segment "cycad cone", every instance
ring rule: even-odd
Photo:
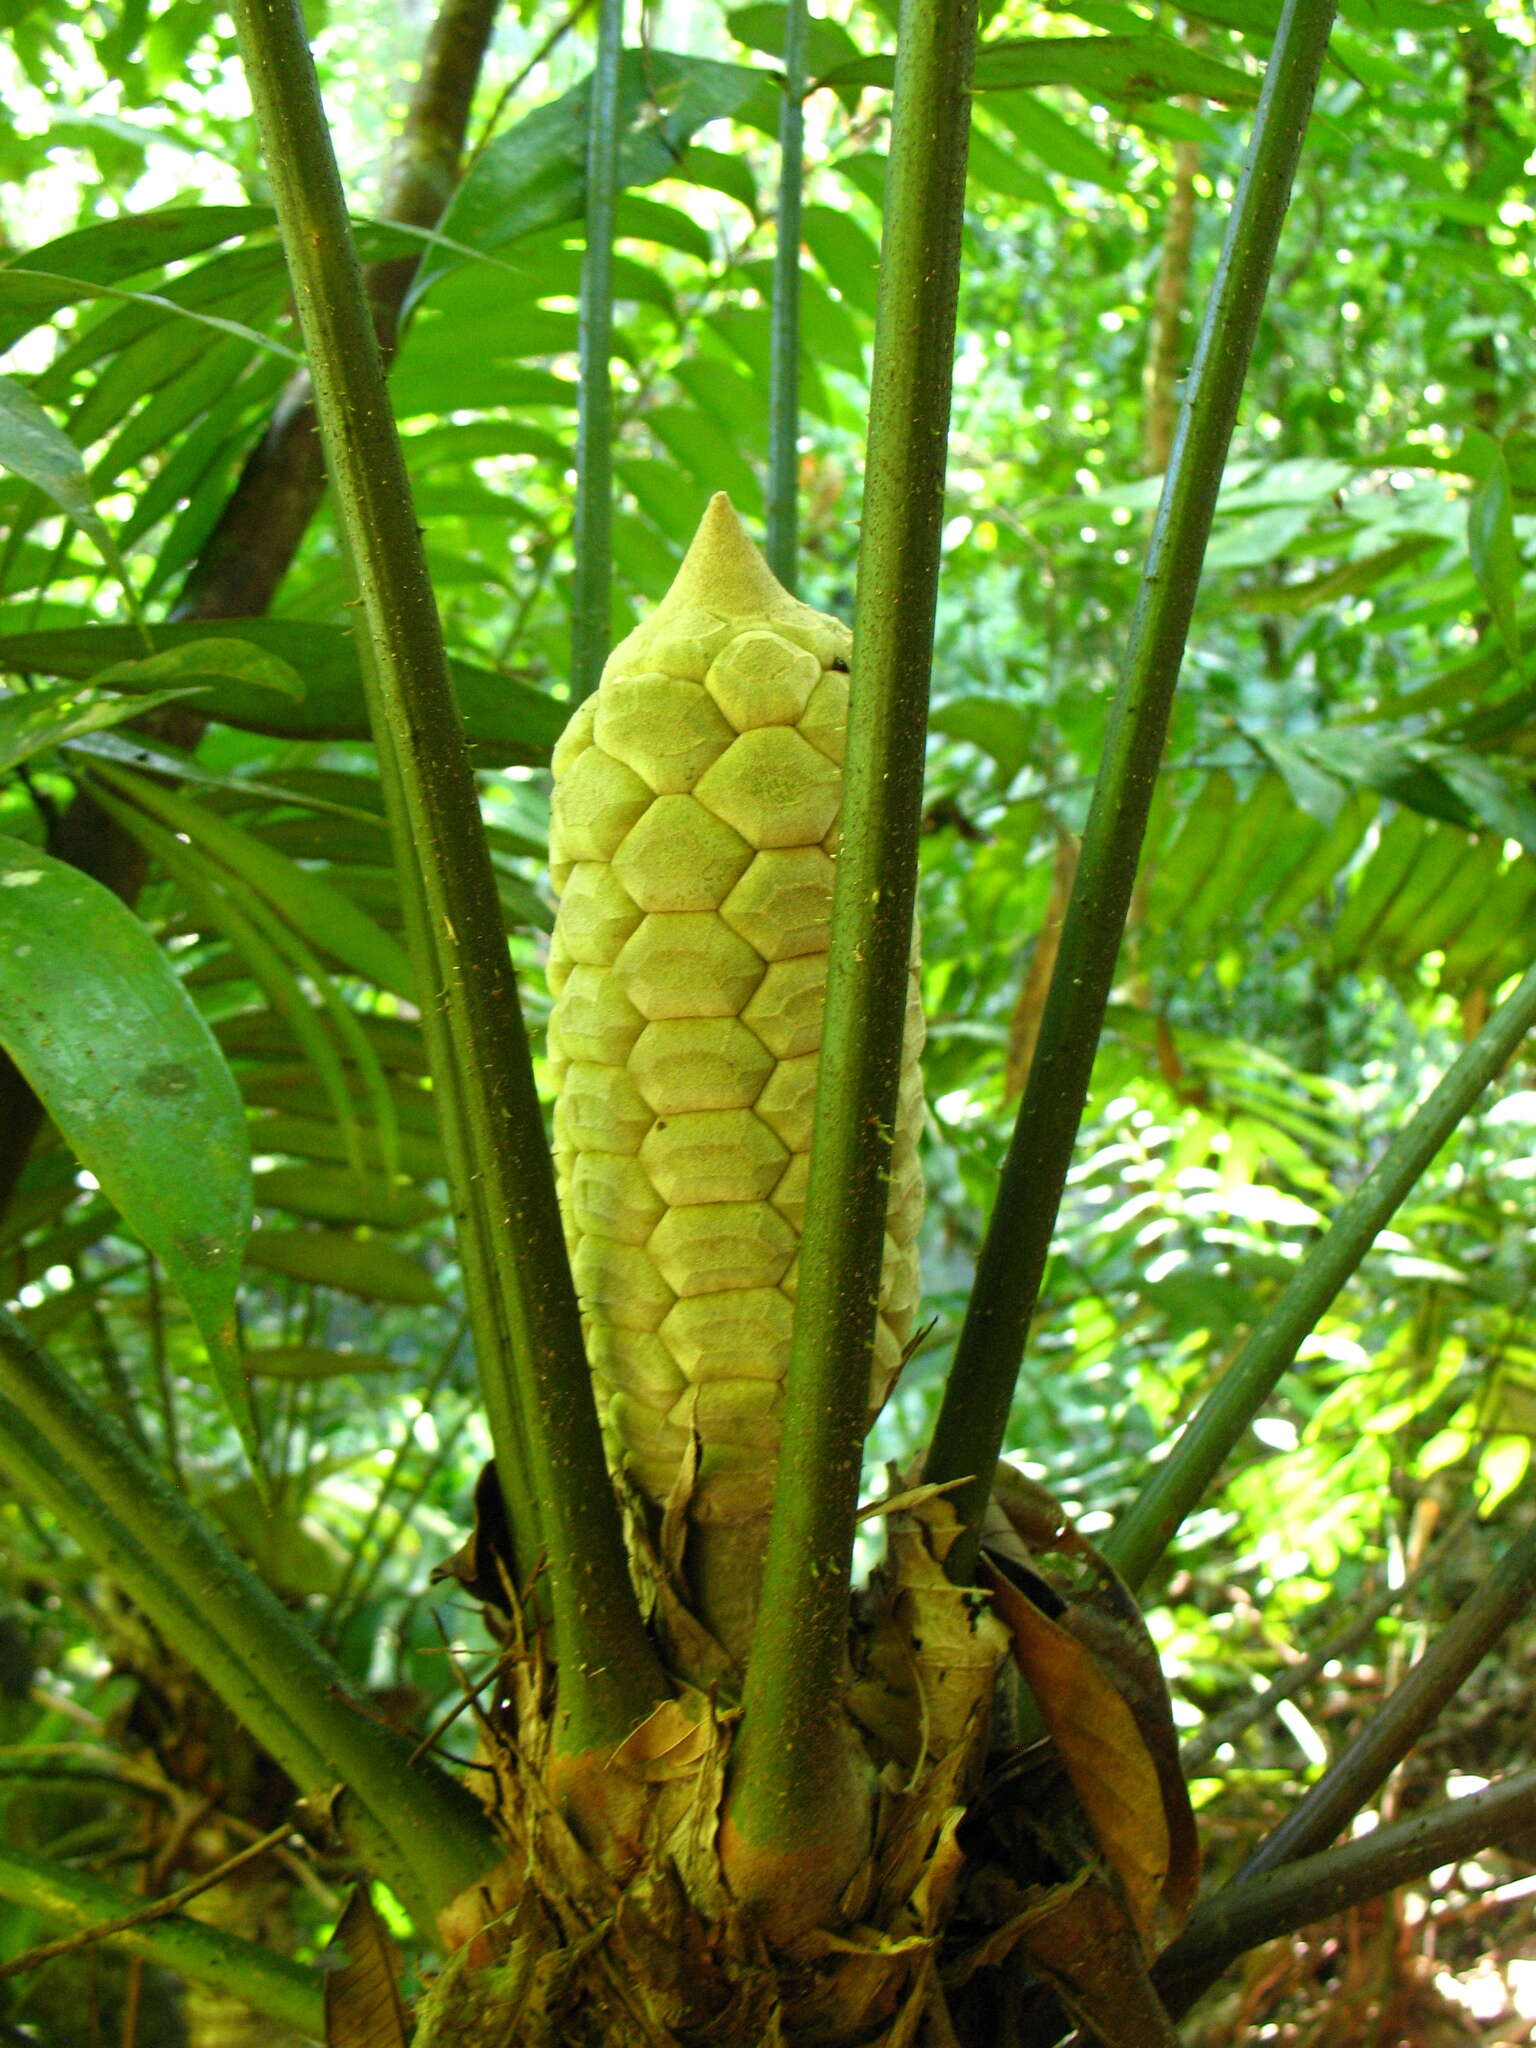
[[[590,1357],[612,1456],[656,1508],[667,1505],[694,1434],[700,1455],[687,1505],[686,1572],[695,1609],[734,1656],[745,1648],[779,1441],[819,1057],[851,645],[848,629],[794,599],[779,585],[722,493],[713,498],[668,597],[609,657],[598,690],[577,709],[553,754],[552,879],[561,899],[550,956],[557,1173]],[[916,1313],[922,1022],[914,949],[870,1405],[873,1414],[890,1390]]]

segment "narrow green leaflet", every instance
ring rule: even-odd
[[[143,777],[104,767],[101,772],[112,788],[255,889],[291,928],[348,968],[408,1001],[416,999],[410,963],[403,947],[321,873],[303,867],[217,813],[178,796]]]
[[[1174,37],[1149,34],[1029,39],[985,45],[978,53],[973,85],[979,91],[1050,85],[1070,85],[1089,98],[1128,101],[1167,99],[1186,94],[1230,105],[1252,105],[1258,98],[1260,79],[1214,60]]]
[[[207,676],[244,683],[299,701],[305,696],[305,682],[292,665],[275,652],[237,638],[220,635],[194,639],[134,661],[114,664],[93,677],[94,683],[142,686],[193,676]]]
[[[351,1165],[363,1163],[361,1137],[342,1060],[322,1025],[301,978],[300,958],[313,970],[306,977],[329,1009],[335,992],[324,969],[251,885],[206,859],[192,842],[152,822],[141,810],[96,788],[94,798],[123,828],[139,840],[180,887],[197,913],[226,937],[310,1061],[328,1099]],[[387,1171],[393,1172],[393,1123],[379,1133]],[[335,1008],[351,1015],[338,1000]]]
[[[443,238],[478,252],[494,250],[538,229],[578,218],[584,205],[585,107],[591,79],[583,79],[562,97],[536,110],[480,152],[440,222]],[[694,134],[713,120],[730,116],[773,134],[776,129],[776,96],[769,76],[748,67],[650,49],[624,52],[620,90],[620,183],[630,188],[676,175],[681,154]],[[452,265],[424,263],[415,297]]]
[[[245,1355],[246,1367],[253,1377],[293,1381],[310,1381],[351,1376],[371,1376],[395,1374],[416,1369],[412,1362],[396,1360],[384,1355],[330,1348],[298,1346],[274,1346],[248,1350]]]
[[[315,992],[347,1059],[352,1063],[367,1099],[378,1134],[385,1172],[392,1181],[398,1170],[399,1133],[396,1106],[385,1076],[356,1014],[342,996],[332,976],[279,911],[248,880],[228,870],[223,881],[227,895],[271,948],[282,954],[306,987]],[[361,1164],[361,1139],[358,1135],[356,1164]]]
[[[131,698],[95,697],[77,690],[53,689],[7,695],[0,692],[0,773],[42,751],[141,715],[146,711],[187,693],[175,689]]]
[[[1344,785],[1355,784],[1380,792],[1415,812],[1472,831],[1487,829],[1536,851],[1536,804],[1517,778],[1473,753],[1373,728],[1345,726],[1275,742],[1267,734],[1256,742],[1290,780],[1299,761]],[[1314,815],[1323,816],[1325,811],[1308,803]]]
[[[248,1263],[294,1279],[332,1287],[364,1298],[420,1307],[441,1300],[431,1274],[417,1262],[404,1256],[396,1246],[380,1238],[355,1238],[339,1232],[318,1229],[285,1231],[262,1229],[251,1237]]]
[[[318,1114],[278,1114],[255,1120],[251,1131],[258,1154],[285,1155],[333,1164],[349,1164],[351,1151],[347,1136],[335,1121],[326,1121]],[[441,1146],[435,1138],[406,1131],[398,1139],[398,1168],[420,1180],[440,1179],[445,1172]],[[377,1128],[363,1127],[360,1146],[366,1166],[388,1169]]]
[[[1473,571],[1502,643],[1512,662],[1520,660],[1520,637],[1517,613],[1520,575],[1520,561],[1513,528],[1513,495],[1508,464],[1502,447],[1496,447],[1487,472],[1470,500],[1468,511],[1468,543]]]
[[[1091,99],[1122,103],[1170,99],[1187,94],[1230,105],[1250,105],[1258,98],[1259,80],[1168,36],[1145,34],[1029,38],[983,44],[977,53],[973,82],[975,92],[1056,86],[1070,86]],[[817,79],[819,86],[890,85],[894,78],[894,56],[885,53],[840,66]]]
[[[275,1167],[257,1177],[256,1196],[263,1206],[281,1209],[291,1216],[327,1223],[363,1224],[382,1231],[416,1228],[442,1214],[441,1206],[418,1188],[393,1185],[377,1176],[313,1166]]]
[[[276,1059],[286,1063],[295,1059],[297,1049],[285,1026],[266,1009],[254,1009],[218,1021],[214,1033],[228,1055],[239,1058]],[[427,1060],[420,1029],[414,1021],[375,1015],[360,1020],[378,1057],[386,1069],[411,1076],[426,1076]]]
[[[1296,803],[1305,814],[1325,826],[1331,826],[1339,815],[1346,798],[1345,784],[1311,760],[1304,751],[1282,735],[1266,734],[1255,743],[1274,765]]]
[[[226,635],[279,657],[305,681],[304,697],[298,702],[245,680],[216,676],[198,698],[198,709],[208,717],[240,728],[281,737],[366,740],[371,737],[355,640],[345,627],[298,620],[242,619],[223,624],[209,621],[154,625],[156,648],[163,653]],[[467,661],[451,662],[457,701],[476,757],[487,765],[544,764],[569,715],[570,708],[510,677]],[[87,624],[28,633],[0,634],[0,671],[43,674],[78,681],[91,680],[109,665],[135,663],[145,650],[139,634],[131,627]],[[134,689],[139,678],[124,670],[122,687]]]
[[[161,1259],[203,1334],[224,1400],[255,1462],[255,1425],[239,1357],[234,1301],[252,1214],[251,1169],[243,1106],[218,1044],[146,929],[108,890],[72,868],[10,838],[0,838],[0,1038],[68,1142],[136,1235]]]
[[[1281,15],[1280,0],[1191,0],[1191,4],[1181,7],[1181,12],[1192,19],[1238,30],[1252,36],[1272,36],[1278,26]]]
[[[741,158],[693,144],[688,147],[679,163],[679,174],[693,184],[722,192],[742,205],[755,220],[760,214],[760,202],[753,168]]]
[[[872,318],[875,312],[879,259],[878,245],[850,213],[825,205],[808,205],[803,214],[804,238],[828,279],[850,303]]]
[[[126,738],[112,733],[88,732],[68,737],[71,750],[123,766],[229,793],[254,803],[259,799],[382,831],[384,827],[380,811],[331,801],[298,788],[303,771],[280,784],[263,777],[215,772],[168,744],[148,745],[136,736]],[[140,715],[160,698],[135,698],[122,710],[122,717]],[[361,790],[367,786],[362,777],[337,777],[338,783],[356,782]],[[162,692],[165,698],[178,697],[189,692]],[[520,846],[516,850],[542,854],[542,848],[526,849]]]
[[[53,273],[13,266],[0,271],[0,309],[52,310],[57,304],[104,298],[122,302],[224,334],[237,337],[250,345],[296,367],[302,367],[303,358],[295,351],[243,322],[199,311],[158,294],[134,292],[110,286],[85,284]]]
[[[994,140],[983,120],[975,119],[973,123],[969,147],[967,173],[970,184],[1033,205],[1055,208],[1060,204],[1048,180],[1019,159],[1018,153]]]
[[[227,241],[251,236],[271,228],[275,219],[269,207],[217,206],[170,208],[123,216],[73,231],[28,253],[33,262],[52,272],[88,282],[109,282],[163,267]],[[10,346],[18,334],[0,324],[0,346]]]
[[[1057,176],[1098,184],[1109,190],[1124,187],[1126,174],[1113,154],[1101,147],[1091,136],[1062,117],[1033,92],[1013,91],[992,94],[985,104],[1020,145]]]
[[[331,1596],[341,1583],[347,1568],[347,1554],[333,1536],[305,1513],[301,1496],[285,1495],[270,1504],[248,1480],[206,1498],[206,1506],[234,1539],[240,1552],[264,1581],[285,1597]]]
[[[1520,844],[1526,853],[1536,853],[1536,800],[1514,775],[1501,773],[1487,762],[1454,749],[1425,749],[1426,759],[1453,792],[1464,802],[1477,822]]]
[[[1421,555],[1444,544],[1434,534],[1410,535],[1370,554],[1289,583],[1266,582],[1257,587],[1232,591],[1222,599],[1226,605],[1253,612],[1298,613],[1336,603],[1340,598],[1368,591]]]
[[[11,379],[0,377],[0,466],[36,487],[90,537],[115,574],[126,584],[126,576],[113,538],[90,497],[79,450],[29,393]]]
[[[70,1219],[54,1227],[37,1230],[25,1244],[9,1252],[4,1262],[0,1295],[18,1294],[52,1266],[74,1266],[81,1256],[109,1234],[118,1220],[111,1203],[98,1200],[70,1213]]]
[[[755,0],[755,4],[732,9],[726,19],[734,39],[782,64],[787,9],[782,0]],[[854,38],[841,23],[813,16],[808,23],[808,57],[811,76],[821,79],[839,67],[860,61],[861,53]]]
[[[620,198],[617,209],[615,236],[622,240],[635,240],[677,249],[707,265],[714,254],[709,232],[687,212],[629,192]]]
[[[997,766],[1001,783],[1008,786],[1027,764],[1036,738],[1034,722],[1020,708],[1004,699],[973,695],[952,699],[936,708],[930,720],[932,733],[971,744],[990,756]]]

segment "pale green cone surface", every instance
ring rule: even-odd
[[[718,1589],[751,1555],[771,1500],[819,1057],[851,634],[782,590],[721,493],[712,500],[668,597],[610,655],[598,690],[576,712],[555,750],[551,869],[562,898],[551,949],[551,1057],[557,1077],[556,1165],[588,1347],[612,1453],[652,1504],[665,1505],[694,1430],[701,1444],[688,1559],[710,1623],[739,1652],[756,1588]],[[889,1392],[917,1311],[922,1022],[914,954],[870,1410]]]

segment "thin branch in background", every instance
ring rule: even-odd
[[[281,1842],[271,1851],[273,1859],[289,1872],[296,1884],[314,1900],[322,1917],[333,1920],[338,1917],[344,1903],[343,1893],[320,1876],[306,1845],[301,1842],[302,1853]],[[254,1824],[238,1815],[227,1811],[220,1814],[220,1824],[238,1837],[254,1842],[261,1831]]]
[[[730,1815],[743,1840],[770,1855],[814,1856],[818,1840],[845,1840],[852,1759],[828,1733],[828,1703],[836,1698],[845,1668],[851,1559],[889,1187],[890,1148],[901,1070],[939,562],[977,7],[974,0],[904,0],[899,25],[854,629],[853,674],[809,1183],[778,1472],[765,1554],[763,1590],[749,1658]]]
[[[80,1264],[71,1267],[72,1287],[89,1298],[88,1318],[95,1342],[97,1361],[101,1370],[109,1408],[120,1424],[134,1439],[141,1451],[149,1452],[148,1438],[124,1368],[120,1351],[96,1293],[88,1288]]]
[[[201,1518],[169,1481],[80,1389],[16,1319],[0,1308],[0,1432],[6,1469],[138,1606],[308,1796],[329,1797],[339,1780],[352,1790],[341,1823],[351,1843],[365,1851],[423,1925],[484,1869],[494,1846],[483,1816],[461,1787],[436,1769],[403,1767],[409,1745],[375,1728],[357,1711],[355,1686],[302,1623]]]
[[[300,1382],[295,1419],[295,1440],[290,1451],[290,1467],[294,1483],[294,1498],[290,1508],[295,1517],[303,1512],[311,1490],[310,1462],[314,1439],[314,1429],[319,1393],[317,1383],[311,1379]],[[309,1319],[306,1314],[306,1329]]]
[[[452,1424],[443,1432],[437,1449],[426,1462],[397,1509],[395,1535],[391,1540],[378,1546],[355,1590],[349,1609],[340,1622],[338,1632],[349,1626],[373,1596],[390,1556],[393,1541],[413,1526],[415,1510],[451,1459],[465,1433],[475,1411],[467,1405]]]
[[[148,1901],[136,1910],[33,1948],[0,1965],[0,1981],[28,1972],[55,1958],[91,1946],[109,1937],[177,1912],[188,1902],[219,1885],[236,1871],[250,1863],[295,1832],[291,1821],[286,1821],[215,1868],[170,1893]]]
[[[275,1510],[285,1502],[289,1476],[289,1455],[298,1382],[291,1379],[281,1383],[275,1391],[275,1413],[272,1430],[262,1433],[262,1439],[270,1448],[267,1455],[269,1478]],[[290,1301],[285,1307],[281,1337],[284,1346],[291,1343],[288,1311],[291,1307],[291,1282]]]
[[[29,1687],[29,1698],[49,1712],[88,1731],[93,1738],[105,1739],[108,1723],[68,1695],[35,1683]],[[49,1554],[55,1557],[61,1556],[63,1546],[59,1544],[52,1531],[44,1529],[26,1502],[17,1501],[30,1528]],[[99,1634],[105,1635],[107,1631],[98,1611],[88,1603],[82,1602],[77,1610],[87,1616]],[[63,1599],[66,1590],[62,1581],[55,1581],[55,1589]]]
[[[785,15],[784,80],[779,123],[779,177],[771,310],[768,416],[768,468],[766,492],[766,560],[782,585],[792,593],[797,589],[800,392],[800,301],[804,155],[804,102],[807,86],[808,14],[806,0],[787,0]]]
[[[174,1913],[143,1920],[130,1896],[57,1860],[46,1860],[0,1844],[0,1897],[77,1931],[92,1943],[92,1956],[101,1942],[237,1997],[264,2015],[312,2040],[324,2032],[322,1988],[318,1973],[193,1918]],[[116,1924],[118,1932],[106,1932],[102,1923]],[[286,1854],[274,1844],[267,1853]]]
[[[279,1315],[279,1342],[286,1346],[294,1342],[293,1319],[298,1291],[298,1282],[291,1276],[284,1275],[281,1279],[282,1300]],[[289,1391],[286,1387],[278,1391],[285,1393]]]
[[[7,1780],[84,1782],[111,1787],[127,1796],[168,1805],[175,1795],[158,1767],[119,1755],[97,1740],[54,1740],[0,1749],[0,1776]],[[29,1694],[38,1705],[57,1712],[56,1702],[40,1687],[33,1686]],[[105,1735],[105,1728],[96,1723],[92,1734]]]
[[[1258,1945],[1365,1902],[1529,1830],[1536,1822],[1536,1767],[1517,1772],[1477,1792],[1381,1828],[1357,1840],[1289,1862],[1266,1875],[1236,1881],[1197,1907],[1182,1935],[1160,1956],[1152,1974],[1171,2014],[1180,2016],[1234,1961]]]
[[[1300,1347],[1440,1149],[1484,1091],[1501,1072],[1536,1021],[1536,970],[1534,966],[1473,1038],[1348,1201],[1249,1336],[1132,1504],[1100,1546],[1133,1588],[1145,1578],[1295,1358]]]
[[[121,2048],[137,2048],[142,2001],[143,1961],[138,1957],[131,1957],[128,1962],[127,1976],[124,1994],[120,2040]]]
[[[178,1800],[169,1825],[154,1843],[152,1852],[143,1867],[143,1880],[151,1891],[158,1895],[160,1887],[165,1884],[194,1835],[205,1823],[216,1822],[219,1800],[213,1792],[203,1792],[192,1798]]]
[[[982,1522],[1074,1147],[1113,979],[1224,465],[1334,13],[1334,0],[1288,0],[1274,40],[1245,164],[1185,398],[1174,450],[1152,536],[1040,1035],[926,1465],[928,1480],[968,1479],[954,1500],[965,1527],[947,1562],[957,1579],[974,1572]]]
[[[467,154],[463,170],[470,170],[493,140],[507,107],[518,95],[536,70],[547,61],[559,44],[593,7],[597,0],[577,0],[575,4],[550,31],[510,82],[501,89],[482,126],[480,133]]]
[[[449,1639],[439,1612],[435,1608],[431,1614],[439,1632],[450,1668],[460,1687],[460,1697],[419,1740],[412,1754],[412,1761],[437,1749],[443,1737],[465,1712],[473,1710],[484,1725],[485,1717],[478,1704],[483,1693],[497,1681],[502,1671],[502,1657],[498,1650],[491,1668],[479,1681],[471,1683],[460,1667],[458,1655]]]
[[[348,1597],[361,1563],[368,1551],[381,1516],[401,1482],[405,1460],[415,1440],[413,1420],[408,1419],[400,1432],[383,1479],[357,1537],[350,1546],[347,1564],[319,1619],[317,1632],[321,1640],[334,1646],[353,1616],[347,1611]],[[447,1345],[443,1348],[422,1396],[422,1412],[428,1412],[451,1368],[468,1327],[467,1317],[461,1317]]]
[[[529,616],[547,588],[556,555],[563,546],[569,531],[568,523],[551,520],[546,527],[543,538],[530,549],[530,563],[526,590],[516,599],[516,605],[502,633],[497,651],[497,660],[504,665],[509,663],[523,636]]]
[[[1508,1627],[1528,1607],[1536,1590],[1536,1530],[1531,1530],[1504,1553],[1398,1687],[1379,1705],[1368,1723],[1293,1810],[1248,1859],[1233,1881],[1207,1903],[1209,1926],[1221,1923],[1222,1901],[1303,1858],[1317,1858],[1323,1878],[1342,1861],[1348,1870],[1352,1845],[1319,1855],[1368,1803]],[[1226,1952],[1197,1964],[1182,1947],[1190,1932],[1158,1963],[1157,1981],[1168,1984],[1169,2010],[1182,2013],[1214,1982],[1232,1956]],[[1366,1841],[1377,1841],[1385,1830],[1379,1830]],[[1483,1834],[1476,1847],[1494,1838]]]
[[[1476,1508],[1467,1508],[1436,1545],[1399,1584],[1385,1586],[1356,1610],[1349,1620],[1319,1646],[1227,1712],[1213,1718],[1181,1748],[1180,1763],[1187,1778],[1199,1773],[1222,1746],[1237,1739],[1246,1729],[1271,1715],[1278,1706],[1296,1696],[1325,1672],[1328,1665],[1348,1654],[1375,1631],[1380,1622],[1395,1608],[1403,1604],[1424,1578],[1443,1569],[1452,1548],[1476,1517]]]
[[[585,230],[580,279],[575,502],[574,506],[571,665],[570,685],[573,702],[580,702],[596,688],[609,648],[612,594],[613,406],[611,363],[613,335],[613,264],[618,192],[619,91],[623,41],[624,0],[599,0],[597,51],[587,110]]]
[[[1234,1882],[1244,1882],[1293,1859],[1324,1848],[1371,1798],[1536,1593],[1536,1530],[1532,1530],[1505,1551],[1392,1693],[1374,1711],[1368,1723],[1294,1809],[1246,1861]]]
[[[452,1425],[442,1432],[437,1450],[431,1455],[399,1503],[393,1537],[377,1544],[345,1607],[338,1610],[328,1639],[338,1644],[370,1600],[388,1562],[394,1541],[411,1526],[415,1510],[456,1450],[474,1411],[466,1406]],[[390,1477],[393,1482],[404,1470],[399,1458],[392,1464]],[[370,1525],[378,1518],[370,1515]]]

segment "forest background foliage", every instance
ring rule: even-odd
[[[149,1252],[0,1080],[0,1261],[6,1298],[383,1700],[429,1717],[453,1692],[445,1635],[473,1673],[486,1652],[467,1610],[426,1589],[467,1524],[474,1476],[488,1452],[457,1306],[455,1258],[330,511],[321,505],[262,623],[221,634],[209,584],[228,575],[219,514],[296,366],[294,324],[265,181],[227,21],[203,2],[5,8],[0,90],[0,834],[53,846],[82,790],[133,847],[137,906],[229,1061],[251,1121],[256,1224],[239,1301],[254,1410],[278,1511],[262,1508],[201,1329],[179,1303],[174,1242]],[[1118,981],[1022,1383],[1009,1452],[1099,1533],[1536,941],[1525,579],[1536,489],[1531,243],[1535,146],[1529,13],[1502,0],[1347,0],[1333,41],[1227,472]],[[1172,74],[1091,73],[1074,48],[1055,69],[977,77],[921,880],[930,1331],[870,1441],[870,1485],[929,1435],[1025,1071],[1195,325],[1207,294],[1277,8],[1086,1],[1072,11],[1023,3],[988,10],[991,39],[1180,33]],[[1489,1527],[1523,1524],[1536,1406],[1536,1352],[1527,1327],[1536,1082],[1517,1059],[1344,1289],[1147,1595],[1212,1843],[1236,1860],[1479,1578]],[[536,1034],[543,1016],[548,752],[568,699],[581,163],[591,21],[531,3],[500,21],[476,99],[467,170],[435,229],[380,218],[387,167],[429,16],[339,0],[307,10],[364,258],[419,259],[391,386],[484,798],[498,888]],[[763,517],[782,7],[655,6],[620,75],[611,634],[616,638],[663,592],[711,493]],[[800,594],[846,618],[852,607],[893,19],[879,6],[832,4],[810,23],[802,311]],[[0,1499],[0,1806],[21,1845],[85,1855],[113,1837],[146,1733],[146,1664],[135,1623],[19,1494]],[[1250,1727],[1232,1718],[1253,1691],[1346,1619],[1427,1568],[1374,1635]],[[1477,1771],[1528,1761],[1521,1649],[1479,1683]],[[28,1985],[0,1983],[17,2026],[80,1998],[78,1961]],[[1437,1795],[1465,1761],[1448,1739],[1392,1799]],[[0,1944],[25,1948],[37,1922],[0,1905]]]

